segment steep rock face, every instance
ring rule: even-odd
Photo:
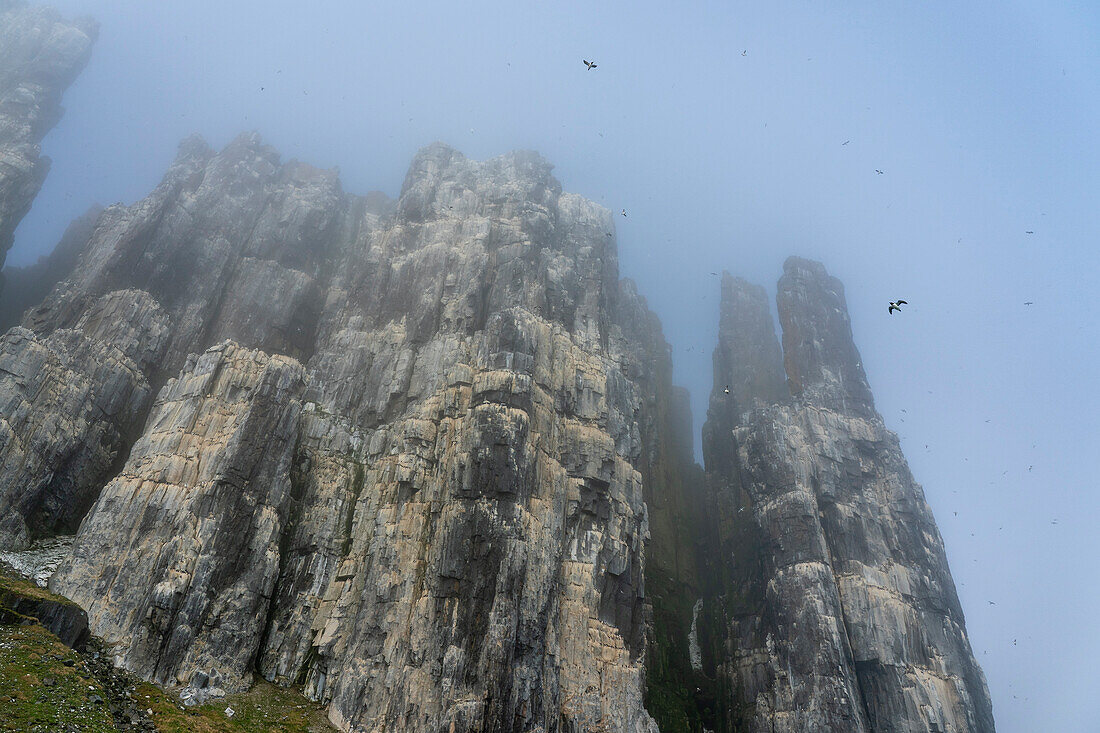
[[[716,365],[725,364],[719,356],[755,344],[760,354],[774,355],[716,374],[704,444],[713,503],[721,519],[713,525],[712,551],[733,559],[720,568],[708,612],[720,630],[713,642],[729,651],[717,657],[713,673],[725,681],[728,729],[770,731],[994,731],[992,712],[984,677],[973,657],[939,533],[922,492],[910,474],[895,435],[885,428],[874,407],[848,322],[842,286],[818,264],[793,257],[786,262],[777,297],[790,395],[775,395],[774,385],[781,379],[770,316],[762,290],[728,278],[723,284],[724,303]]]
[[[27,313],[22,324],[41,334],[77,321],[91,300],[114,290],[127,288],[147,291],[167,314],[172,325],[164,358],[158,363],[164,377],[176,374],[189,355],[229,337],[245,345],[298,358],[308,357],[322,296],[319,284],[334,239],[332,226],[340,217],[346,202],[335,173],[292,161],[281,165],[278,154],[253,134],[241,135],[217,155],[197,137],[182,142],[178,156],[159,186],[145,199],[131,207],[110,206],[102,213],[77,270],[41,304]]]
[[[331,703],[332,719],[345,729],[474,730],[501,728],[520,730],[651,729],[642,702],[642,550],[647,531],[640,472],[639,386],[626,375],[638,361],[627,334],[612,322],[618,290],[610,214],[580,197],[562,193],[544,160],[526,152],[476,164],[439,144],[423,151],[412,164],[393,220],[380,227],[366,220],[331,286],[314,356],[302,444],[303,511],[292,534],[260,668],[267,677],[305,680],[307,692]]]
[[[65,22],[53,9],[28,6],[19,0],[0,0],[0,268],[11,246],[15,228],[29,209],[49,170],[49,159],[40,156],[40,141],[59,120],[62,113],[60,97],[87,62],[98,31],[97,24],[88,18]],[[3,280],[0,276],[0,292],[3,288]]]
[[[293,456],[305,371],[293,358],[273,357],[226,342],[188,361],[180,376],[162,387],[141,437],[121,472],[105,487],[81,527],[71,555],[51,578],[51,586],[89,611],[90,623],[125,666],[159,683],[174,683],[180,671],[210,670],[211,685],[234,691],[249,687],[252,661],[279,566],[279,543],[291,493],[289,470]]]
[[[23,547],[33,537],[58,531],[73,531],[107,479],[121,467],[115,461],[136,439],[158,388],[181,369],[187,358],[227,338],[301,359],[311,351],[321,304],[326,251],[337,239],[330,230],[347,203],[334,174],[294,162],[281,164],[276,152],[253,135],[242,135],[217,155],[198,139],[185,140],[176,161],[152,195],[132,207],[112,206],[102,212],[80,255],[80,266],[40,304],[26,312],[22,325],[0,341],[0,398],[0,548]]]
[[[642,583],[649,529],[646,505],[690,458],[690,440],[668,438],[687,415],[670,384],[671,360],[658,324],[630,283],[619,283],[611,214],[559,187],[544,159],[520,152],[478,164],[439,144],[416,156],[398,201],[344,195],[334,174],[279,160],[256,136],[243,136],[217,155],[198,140],[187,141],[161,185],[145,201],[104,211],[74,273],[23,319],[22,339],[49,340],[80,325],[100,300],[140,292],[168,327],[136,371],[154,388],[171,375],[147,421],[151,394],[137,400],[128,428],[143,435],[80,529],[72,558],[51,582],[89,607],[92,631],[114,641],[117,660],[155,680],[198,687],[238,688],[254,667],[270,679],[298,684],[329,705],[332,719],[346,730],[655,730],[643,702],[649,604]],[[261,349],[254,361],[294,358],[305,364],[301,390],[277,393],[294,415],[269,434],[279,450],[258,457],[238,446],[256,441],[226,431],[252,413],[273,414],[276,394],[209,376],[224,350]],[[36,391],[22,412],[54,410]],[[86,367],[80,374],[95,387],[106,381]],[[232,553],[219,548],[226,534],[235,536]],[[671,533],[661,530],[657,544],[672,547]]]
[[[0,545],[6,549],[23,548],[35,537],[73,532],[108,477],[119,453],[131,442],[153,391],[144,373],[160,358],[168,336],[168,321],[154,300],[142,291],[117,291],[94,300],[72,328],[59,329],[44,338],[24,328],[13,328],[0,338]]]

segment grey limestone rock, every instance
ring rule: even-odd
[[[117,458],[132,440],[153,391],[144,373],[159,359],[168,336],[167,320],[155,301],[142,291],[126,290],[109,293],[91,302],[88,309],[71,328],[59,329],[44,338],[24,328],[13,328],[0,338],[0,548],[21,550],[34,538],[74,532],[111,472]]]
[[[291,357],[271,356],[226,342],[190,359],[180,375],[162,387],[143,432],[121,472],[106,486],[79,529],[71,555],[50,579],[51,588],[79,603],[89,614],[90,626],[106,642],[119,664],[161,684],[184,682],[205,670],[211,685],[235,692],[250,685],[252,659],[265,627],[266,612],[279,569],[279,544],[291,494],[290,471],[305,371]]]
[[[763,731],[831,730],[839,731],[990,732],[995,728],[985,679],[972,654],[941,539],[923,493],[911,475],[896,439],[875,411],[849,325],[842,288],[818,263],[791,257],[779,285],[779,312],[784,331],[784,363],[792,395],[776,398],[772,386],[780,376],[776,360],[755,364],[751,380],[734,370],[715,374],[715,385],[731,382],[731,396],[713,392],[705,445],[711,500],[727,519],[716,524],[713,550],[733,558],[728,567],[715,568],[724,578],[709,605],[725,633],[718,636],[731,652],[717,660],[715,673],[726,678],[731,729]],[[724,287],[723,322],[715,365],[743,339],[771,353],[775,339],[762,290]],[[739,318],[726,318],[728,306],[743,310]]]
[[[170,325],[160,348],[137,368],[153,386],[172,374],[148,416],[130,421],[140,438],[79,529],[72,556],[50,582],[88,608],[93,631],[111,641],[122,664],[162,683],[240,689],[251,669],[326,702],[333,721],[346,730],[656,730],[643,704],[648,609],[642,581],[649,534],[644,482],[663,453],[665,419],[652,416],[653,404],[672,403],[671,362],[657,323],[633,288],[619,283],[611,212],[561,189],[545,159],[525,151],[478,163],[439,143],[416,156],[398,201],[344,195],[334,174],[279,160],[256,136],[245,135],[217,154],[197,140],[187,140],[163,182],[143,202],[105,209],[74,273],[24,317],[20,338],[49,340],[87,319],[91,304],[123,287],[145,294]],[[303,364],[299,388],[280,391],[236,374],[253,362],[286,365],[292,356]],[[284,416],[270,425],[244,417],[253,413]],[[260,433],[271,443],[256,453]]]
[[[79,526],[73,550],[49,583],[88,609],[89,623],[123,665],[162,684],[183,685],[190,700],[245,687],[253,671],[321,700],[343,731],[656,731],[658,725],[700,730],[993,730],[987,691],[969,649],[939,535],[893,437],[878,419],[850,332],[841,286],[817,264],[791,259],[778,296],[785,346],[781,353],[763,290],[725,276],[715,387],[704,435],[707,475],[693,463],[687,393],[671,386],[672,360],[658,321],[630,281],[619,281],[612,212],[560,188],[544,158],[522,151],[478,163],[439,143],[416,155],[398,200],[344,193],[334,172],[282,160],[255,135],[246,133],[219,152],[189,138],[158,188],[134,206],[111,206],[100,215],[74,270],[0,340],[0,543],[10,548]]]

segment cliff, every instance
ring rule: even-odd
[[[673,386],[671,354],[660,324],[632,282],[619,279],[613,216],[605,208],[561,190],[548,162],[530,151],[471,161],[444,144],[422,149],[410,167],[398,199],[346,194],[335,172],[285,160],[253,134],[241,135],[219,153],[195,137],[181,143],[179,154],[155,191],[134,205],[93,210],[71,227],[55,251],[0,296],[0,318],[20,323],[0,336],[0,551],[75,532],[71,551],[49,583],[84,610],[117,664],[164,686],[178,686],[191,704],[247,690],[255,673],[323,703],[330,720],[344,731],[994,731],[985,681],[975,663],[936,524],[892,434],[876,412],[839,285],[818,263],[792,258],[786,263],[777,298],[783,347],[776,337],[765,290],[725,275],[704,450],[705,472],[694,461],[687,391]],[[44,173],[36,143],[58,116],[59,93],[78,71],[94,38],[94,24],[65,25],[50,12],[0,0],[0,246],[5,250]],[[83,637],[84,613],[68,603],[35,609]]]
[[[40,155],[40,141],[61,118],[60,97],[87,62],[98,31],[97,23],[88,19],[65,21],[53,9],[28,6],[20,0],[0,0],[0,271],[12,243],[14,231],[29,209],[49,170],[50,160]],[[0,274],[0,293],[4,286]]]
[[[715,380],[704,435],[708,488],[717,519],[709,528],[712,554],[730,561],[709,567],[714,582],[703,602],[713,649],[709,672],[723,681],[727,729],[758,731],[994,731],[994,724],[986,682],[973,656],[941,539],[923,493],[911,476],[897,440],[878,416],[851,331],[842,285],[818,263],[790,257],[776,295],[784,342],[781,356],[763,289],[724,275],[719,345],[715,352]]]
[[[251,134],[218,153],[191,139],[156,191],[136,205],[104,210],[75,270],[0,343],[0,404],[7,405],[0,496],[9,508],[3,529],[8,546],[74,527],[89,504],[70,556],[50,586],[80,603],[120,664],[163,684],[186,684],[197,697],[245,688],[254,669],[275,682],[302,684],[343,729],[656,730],[644,706],[646,646],[665,601],[647,599],[642,586],[650,519],[646,506],[690,459],[690,440],[669,428],[686,426],[686,395],[670,387],[671,361],[657,322],[629,282],[619,282],[611,212],[560,189],[544,159],[519,152],[479,164],[440,144],[416,157],[397,201],[345,195],[334,174],[280,159]],[[657,546],[672,547],[672,532],[661,529]]]

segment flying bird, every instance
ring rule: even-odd
[[[597,68],[597,64],[596,63],[587,61],[582,59],[587,68],[587,70],[591,70]]]
[[[850,140],[846,140],[846,141],[842,143],[842,146],[847,146],[845,145],[849,144]]]
[[[1035,234],[1034,233],[1034,231],[1028,230],[1024,232],[1029,235]]]
[[[889,303],[888,313],[892,315],[892,313],[896,310],[900,312],[901,310],[901,305],[907,305],[907,301],[902,300],[898,300]]]
[[[621,215],[624,217],[628,216],[627,215],[625,208],[621,210]]]
[[[1025,307],[1026,306],[1029,306],[1033,304],[1033,302],[1031,301],[1028,301],[1024,302]]]
[[[881,176],[885,172],[879,169],[875,169],[876,174],[880,174]]]
[[[743,50],[741,55],[743,56],[747,56],[747,49]]]
[[[729,393],[730,395],[730,390],[728,385],[726,385],[724,389],[724,393],[728,395]]]

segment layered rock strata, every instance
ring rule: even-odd
[[[294,359],[253,352],[226,341],[191,359],[180,375],[162,388],[142,434],[121,472],[102,490],[94,509],[81,526],[72,553],[51,580],[51,586],[89,611],[91,628],[103,637],[123,666],[161,684],[175,684],[179,670],[212,670],[212,685],[236,690],[247,689],[266,611],[279,571],[279,544],[291,500],[290,466],[293,458],[305,371]]]
[[[29,209],[48,172],[50,160],[40,154],[40,141],[61,117],[60,97],[86,64],[98,32],[98,25],[90,19],[65,21],[53,9],[29,6],[20,0],[0,0],[0,269],[12,244],[15,229]],[[3,291],[3,279],[0,275],[0,291]]]
[[[618,279],[612,217],[604,208],[561,190],[544,159],[525,152],[476,164],[444,145],[429,146],[415,158],[398,201],[343,194],[334,174],[279,159],[254,136],[242,136],[219,154],[191,139],[159,187],[141,203],[104,210],[75,271],[7,337],[24,339],[0,350],[12,360],[89,322],[98,303],[145,296],[161,328],[152,328],[131,374],[152,387],[127,403],[134,440],[114,451],[116,472],[81,526],[72,556],[50,583],[87,606],[93,631],[112,641],[117,661],[163,683],[238,690],[254,669],[273,680],[304,685],[343,730],[656,730],[643,702],[648,623],[665,602],[646,600],[643,583],[651,503],[690,460],[690,439],[669,437],[686,424],[686,394],[672,391],[669,351],[656,321],[630,283]],[[71,360],[69,380],[108,392],[119,382]],[[27,397],[17,413],[31,420],[71,409]],[[29,539],[48,532],[45,514],[26,511],[15,522]],[[61,503],[66,492],[49,483],[38,504]],[[126,353],[126,338],[97,332],[99,341]],[[27,505],[13,479],[6,490],[13,505]],[[657,545],[673,547],[672,531],[659,530]],[[120,322],[146,328],[136,313]]]
[[[190,138],[160,185],[141,203],[107,208],[86,237],[79,266],[0,340],[0,547],[11,548],[79,527],[73,551],[50,584],[87,608],[92,630],[110,643],[115,661],[165,685],[186,685],[190,699],[245,688],[253,673],[304,688],[343,730],[656,731],[745,730],[992,731],[988,694],[969,648],[939,535],[896,443],[876,412],[851,336],[842,287],[816,263],[790,259],[777,298],[785,336],[780,350],[763,290],[725,277],[715,387],[704,435],[707,475],[693,463],[687,393],[671,386],[671,359],[658,322],[630,282],[619,280],[611,213],[561,189],[543,158],[527,152],[475,163],[439,143],[417,154],[397,200],[344,193],[334,172],[282,160],[255,135],[243,135],[219,153]]]
[[[777,299],[783,332],[782,363],[763,290],[724,275],[719,345],[715,353],[715,382],[703,444],[717,522],[711,526],[712,552],[726,561],[712,568],[714,584],[703,605],[713,630],[708,644],[720,649],[709,672],[724,681],[727,730],[776,731],[994,731],[991,705],[984,677],[972,654],[941,539],[921,489],[912,478],[895,435],[886,429],[876,410],[851,333],[842,285],[818,263],[791,257],[785,264]]]
[[[161,358],[168,335],[168,320],[154,299],[144,291],[120,290],[90,300],[86,310],[71,328],[59,328],[46,336],[18,326],[0,337],[0,548],[21,550],[38,537],[73,533],[103,485],[117,467],[116,463],[137,435],[153,392],[147,376]]]

